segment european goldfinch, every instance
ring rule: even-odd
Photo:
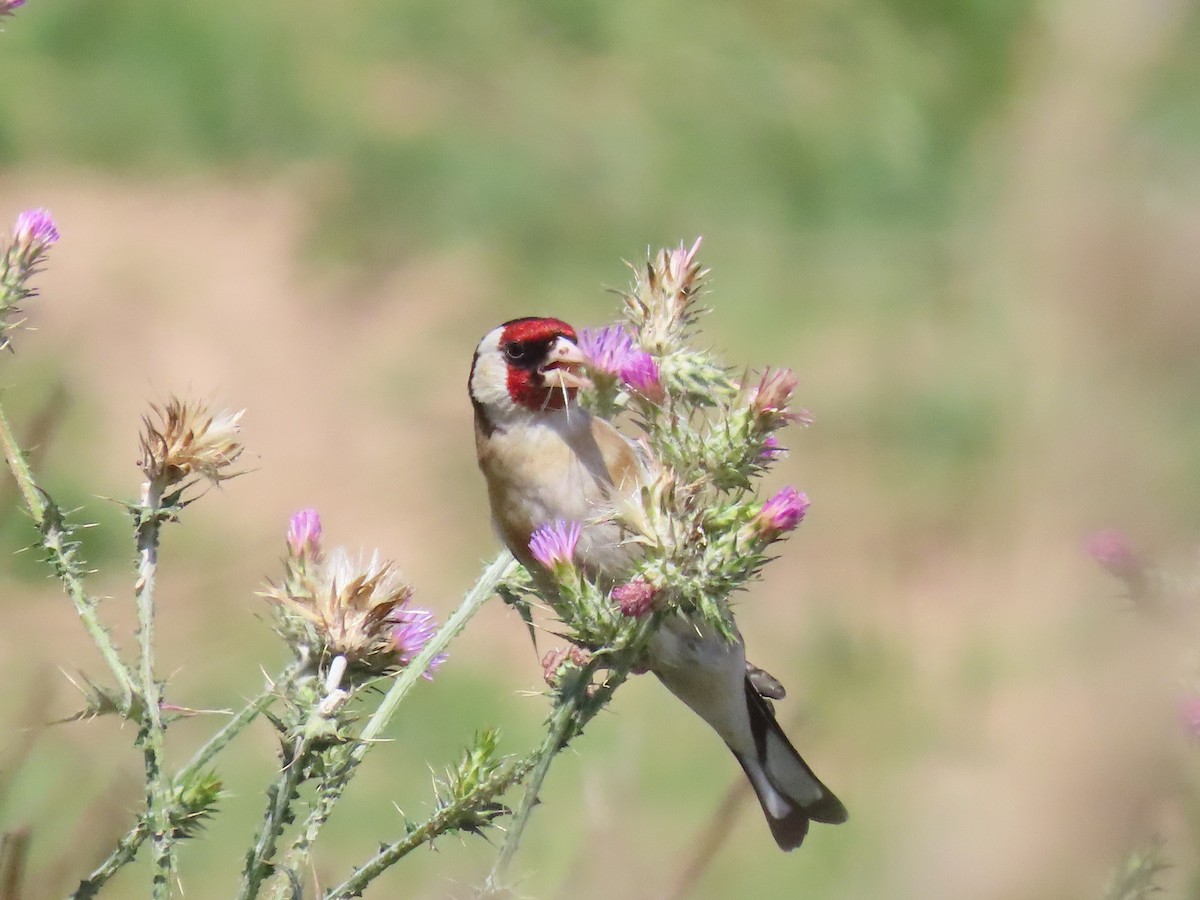
[[[507,547],[531,572],[537,569],[528,543],[537,528],[562,520],[584,524],[574,557],[585,574],[612,584],[636,563],[642,550],[623,525],[620,511],[652,477],[654,463],[643,446],[627,439],[610,423],[588,413],[577,401],[577,390],[588,386],[587,363],[573,327],[556,318],[530,317],[509,321],[487,333],[476,348],[469,378],[469,391],[474,410],[478,463],[485,477],[494,526]],[[777,844],[786,851],[800,846],[811,822],[840,823],[847,819],[845,807],[817,778],[783,733],[765,696],[779,696],[783,692],[771,677],[747,664],[742,638],[732,642],[678,615],[666,621],[651,640],[647,664],[661,682],[717,732],[737,758],[754,789]]]

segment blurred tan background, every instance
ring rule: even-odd
[[[284,657],[254,591],[278,569],[288,515],[307,505],[321,510],[329,542],[394,555],[426,604],[444,617],[493,551],[464,381],[477,338],[506,317],[539,312],[594,326],[615,319],[627,261],[702,233],[712,289],[703,338],[732,365],[791,365],[816,424],[786,437],[792,452],[767,483],[806,489],[813,510],[739,613],[753,656],[792,690],[779,712],[806,758],[851,808],[846,827],[815,827],[801,852],[779,854],[756,810],[743,806],[690,896],[1014,900],[1099,897],[1110,867],[1155,833],[1166,840],[1166,898],[1197,896],[1198,757],[1175,721],[1197,639],[1138,621],[1082,547],[1089,531],[1114,524],[1166,559],[1191,560],[1200,522],[1200,8],[1183,0],[980,3],[877,0],[687,4],[672,0],[444,4],[397,0],[348,4],[30,0],[0,33],[0,218],[45,205],[63,233],[0,381],[18,431],[37,443],[45,487],[93,522],[84,547],[123,645],[130,647],[132,539],[117,500],[135,496],[138,421],[149,400],[180,391],[241,409],[254,471],[197,502],[163,545],[160,655],[172,702],[202,710],[236,706]],[[739,770],[719,742],[648,678],[636,679],[555,767],[518,859],[522,897],[657,897],[673,890]],[[31,829],[30,896],[59,896],[104,855],[140,807],[141,762],[115,721],[37,728],[79,704],[63,673],[102,671],[66,601],[29,552],[29,521],[13,511],[9,484],[0,569],[0,829]],[[428,809],[430,771],[450,761],[478,726],[499,725],[513,753],[535,740],[545,709],[538,663],[520,623],[497,606],[475,620],[435,682],[411,698],[329,826],[317,874],[334,884],[402,826]],[[208,837],[181,850],[188,897],[230,896],[276,760],[265,722],[219,762],[230,796]],[[402,863],[369,897],[469,897],[495,855],[485,840],[450,838]],[[180,761],[217,723],[205,715],[174,728],[169,751]],[[148,874],[136,866],[112,884],[111,897],[145,897]]]

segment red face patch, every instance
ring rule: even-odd
[[[577,334],[570,325],[556,318],[544,317],[531,317],[514,320],[506,324],[500,338],[500,349],[507,361],[507,386],[510,397],[517,404],[532,410],[562,410],[575,396],[577,389],[556,387],[547,384],[542,368],[547,362],[550,349],[556,339],[564,337],[572,341],[577,341]]]

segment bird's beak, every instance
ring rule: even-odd
[[[589,361],[576,344],[567,338],[561,336],[556,338],[549,351],[546,364],[541,367],[541,372],[551,384],[565,388],[592,388],[592,382],[581,371],[587,366]]]

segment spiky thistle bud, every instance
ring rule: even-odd
[[[617,604],[622,614],[634,618],[640,618],[648,614],[653,610],[659,591],[644,580],[639,579],[615,586],[611,593],[612,598]]]
[[[319,560],[321,556],[321,542],[322,524],[318,513],[315,509],[309,508],[297,512],[290,519],[286,538],[290,556],[297,559]]]
[[[698,238],[689,250],[681,245],[674,250],[663,250],[641,270],[635,269],[635,284],[632,292],[624,295],[628,318],[637,331],[641,347],[660,356],[676,348],[683,343],[699,313],[694,303],[707,272],[695,260],[703,238]]]
[[[799,418],[789,411],[789,404],[798,385],[798,379],[790,369],[786,368],[765,369],[751,399],[750,406],[758,428],[763,431],[771,431]]]
[[[59,239],[59,234],[48,211],[41,209],[20,212],[14,225],[12,242],[0,258],[0,349],[11,347],[10,332],[21,324],[21,320],[10,321],[11,317],[20,313],[20,303],[36,295],[36,290],[27,286],[27,282],[39,269],[45,258],[46,250]],[[0,0],[0,15],[8,14],[13,7],[4,8],[5,0]]]
[[[785,533],[795,529],[804,518],[810,505],[809,497],[790,486],[779,491],[765,502],[748,525],[750,534],[764,541],[774,541]]]
[[[571,644],[548,652],[542,658],[543,677],[548,686],[556,689],[560,684],[565,668],[583,668],[590,660],[590,653],[574,644]]]

